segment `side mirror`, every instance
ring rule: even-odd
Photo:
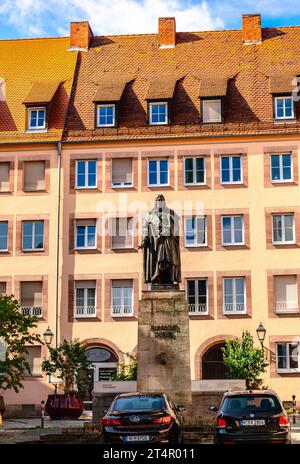
[[[180,405],[181,406],[177,406],[176,410],[179,412],[183,412],[187,409],[185,407]]]
[[[210,411],[213,412],[217,412],[218,409],[216,405],[211,405],[209,408]]]

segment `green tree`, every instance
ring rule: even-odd
[[[137,365],[136,358],[132,357],[132,361],[128,364],[124,363],[119,364],[117,373],[112,375],[111,380],[114,381],[133,381],[137,379]]]
[[[50,374],[54,374],[57,378],[62,380],[65,394],[74,394],[85,395],[89,391],[91,363],[87,360],[85,348],[79,340],[68,341],[64,339],[62,343],[56,348],[49,348],[49,358],[44,360],[42,364],[42,371],[49,375]]]
[[[0,389],[6,390],[13,389],[17,394],[23,386],[23,378],[25,374],[31,373],[29,364],[26,356],[28,353],[27,346],[42,342],[39,335],[31,331],[37,327],[37,318],[27,315],[21,313],[18,301],[11,295],[0,295],[0,337],[2,348],[4,348],[0,361]]]
[[[227,340],[225,345],[222,349],[224,362],[228,370],[228,376],[232,379],[245,379],[247,389],[257,389],[262,387],[263,382],[260,378],[260,374],[264,373],[268,364],[263,348],[259,348],[255,347],[252,335],[247,331],[243,331],[242,338],[241,340],[235,338],[233,341]]]

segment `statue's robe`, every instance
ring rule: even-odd
[[[179,240],[179,219],[175,212],[166,207],[161,210],[154,208],[150,211],[143,225],[144,253],[144,281],[147,283],[172,284],[181,282],[181,274]]]

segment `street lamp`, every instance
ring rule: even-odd
[[[263,325],[261,321],[260,323],[256,330],[257,335],[258,339],[260,341],[262,348],[265,338],[266,334],[266,330]]]
[[[44,341],[45,343],[48,347],[49,348],[52,342],[54,334],[52,332],[49,326],[48,327],[47,329],[43,334]]]

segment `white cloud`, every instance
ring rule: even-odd
[[[0,16],[2,25],[10,25],[17,29],[20,35],[27,36],[68,35],[70,21],[89,20],[95,34],[99,35],[112,34],[141,33],[157,32],[157,18],[164,16],[176,16],[177,31],[190,31],[220,29],[227,27],[241,28],[241,14],[246,13],[252,13],[257,12],[262,13],[263,18],[273,18],[292,17],[296,15],[295,8],[295,0],[231,0],[15,0],[0,0]]]
[[[211,13],[207,1],[169,0],[47,0],[24,0],[15,2],[10,0],[4,0],[0,6],[0,15],[4,16],[7,22],[16,27],[19,31],[27,36],[47,35],[61,33],[68,34],[68,23],[73,20],[89,20],[95,34],[100,35],[104,34],[153,33],[157,32],[157,25],[158,17],[167,16],[176,16],[177,29],[182,31],[219,29],[224,27],[223,19]]]

